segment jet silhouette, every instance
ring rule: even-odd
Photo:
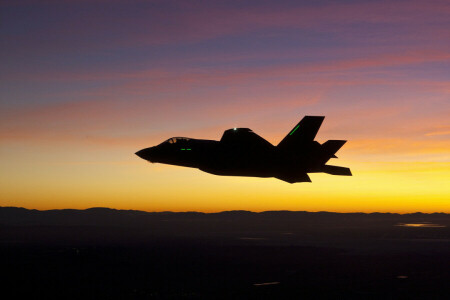
[[[329,140],[322,144],[318,143],[314,139],[324,119],[324,116],[305,116],[276,147],[248,128],[235,128],[226,130],[220,141],[196,139],[183,137],[173,137],[156,146],[139,150],[136,155],[152,163],[161,163],[196,168],[211,174],[226,176],[273,177],[290,183],[303,182],[311,182],[307,173],[323,172],[328,174],[350,176],[352,175],[349,168],[325,164],[332,158],[336,158],[335,153],[347,142],[343,140]]]

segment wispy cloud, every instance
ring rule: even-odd
[[[425,134],[427,136],[435,136],[446,135],[450,135],[450,126],[439,126],[432,131]]]

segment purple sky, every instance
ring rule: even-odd
[[[155,144],[171,136],[187,136],[219,140],[223,130],[232,127],[249,127],[276,144],[303,115],[323,115],[327,117],[318,137],[320,142],[326,139],[349,139],[344,155],[364,170],[366,162],[385,162],[436,163],[448,173],[450,156],[450,3],[446,1],[137,1],[68,0],[61,1],[5,0],[0,5],[0,148],[4,163],[16,162],[17,170],[10,182],[15,183],[35,162],[23,162],[34,152],[47,163],[64,162],[135,161],[127,155],[138,149]],[[49,187],[40,192],[51,195],[51,179],[58,175],[54,171],[47,171]],[[13,199],[27,200],[27,196],[11,194]],[[68,155],[66,151],[71,147],[79,154]],[[442,191],[441,198],[450,195],[449,189]]]

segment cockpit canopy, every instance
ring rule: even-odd
[[[180,137],[173,137],[169,139],[162,143],[165,143],[174,144],[182,142],[186,142],[190,140],[190,138]]]

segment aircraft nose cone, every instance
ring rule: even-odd
[[[144,150],[140,150],[136,152],[135,155],[137,155],[139,157],[144,159],[143,155],[144,157]]]
[[[151,161],[151,152],[152,152],[151,148],[146,148],[141,150],[140,150],[135,153],[137,156],[145,160]]]

